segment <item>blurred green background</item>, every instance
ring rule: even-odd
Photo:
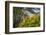
[[[22,11],[22,9],[25,9],[21,7],[13,7],[13,26],[14,28],[19,27],[39,27],[40,25],[40,14],[38,13],[39,14],[33,13],[32,14],[31,16],[25,16],[25,17],[22,15],[24,15]],[[23,19],[22,16],[24,17]]]

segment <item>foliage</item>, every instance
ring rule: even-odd
[[[20,16],[22,12],[22,8],[17,7],[13,7],[13,27],[17,27],[20,21],[21,17],[22,16]]]
[[[20,25],[17,27],[36,27],[40,26],[40,16],[35,14],[34,14],[30,17],[28,16],[24,18],[22,22],[18,24]]]

